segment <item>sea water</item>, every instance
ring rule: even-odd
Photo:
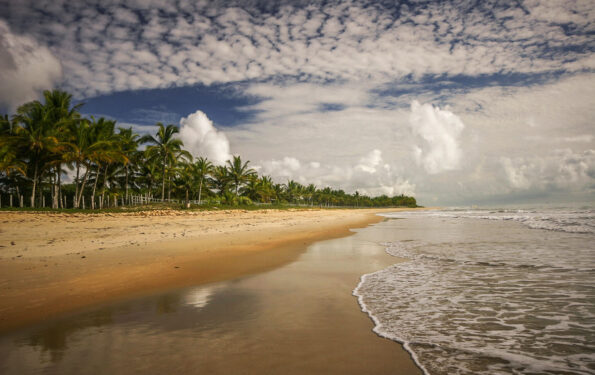
[[[388,254],[409,260],[364,276],[354,292],[362,308],[375,321],[375,333],[402,343],[422,370],[427,374],[595,374],[595,211],[584,209],[501,210],[446,210],[389,214],[397,240],[385,243]]]

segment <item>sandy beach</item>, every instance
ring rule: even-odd
[[[18,212],[0,212],[0,332],[97,304],[153,293],[173,288],[224,280],[273,268],[295,259],[306,245],[317,240],[342,236],[349,233],[348,229],[364,226],[382,219],[374,214],[383,210],[376,209],[344,210],[313,210],[208,211],[150,211],[134,213],[74,214]]]
[[[1,301],[4,332],[0,336],[0,350],[7,354],[0,362],[0,372],[11,373],[105,373],[124,374],[136,371],[149,374],[175,373],[246,373],[409,374],[420,373],[407,352],[397,343],[377,336],[372,330],[374,325],[351,293],[361,276],[397,262],[376,241],[387,232],[382,226],[374,225],[353,233],[349,228],[363,227],[385,219],[376,215],[380,210],[300,210],[296,211],[163,212],[150,215],[61,215],[4,213],[2,231],[2,287]]]

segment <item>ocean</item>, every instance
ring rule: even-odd
[[[364,275],[353,293],[357,297],[361,307],[375,322],[374,331],[379,335],[402,343],[425,374],[595,374],[595,212],[590,208],[577,209],[459,209],[395,213],[386,215],[394,232],[390,241],[382,243],[389,254],[407,260],[378,271]]]

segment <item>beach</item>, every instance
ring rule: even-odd
[[[71,214],[56,213],[0,212],[0,332],[51,318],[57,315],[93,305],[174,288],[224,280],[269,269],[291,261],[311,243],[317,240],[347,235],[350,229],[382,220],[374,214],[383,210],[372,209],[347,210],[324,210],[314,209],[310,210],[147,211],[135,213]]]
[[[76,278],[71,280],[55,280],[47,287],[32,284],[33,278],[17,282],[30,287],[18,301],[34,300],[31,295],[42,296],[41,290],[55,291],[54,299],[60,298],[57,287],[74,289],[66,293],[71,299],[90,303],[37,318],[34,322],[5,332],[0,338],[0,348],[6,355],[0,362],[0,372],[11,373],[128,373],[234,373],[421,374],[409,354],[396,342],[379,337],[372,331],[374,324],[361,310],[352,292],[362,274],[379,270],[396,262],[375,239],[379,235],[370,224],[385,220],[376,213],[383,210],[288,211],[197,213],[192,219],[186,215],[141,218],[131,214],[121,225],[131,228],[144,221],[143,231],[171,226],[206,221],[204,227],[231,233],[215,235],[208,241],[200,236],[182,240],[167,240],[141,246],[123,247],[101,250],[87,248],[79,254],[65,253],[55,255]],[[107,273],[99,272],[99,266],[74,265],[106,253],[98,262],[104,269],[117,258],[122,264]],[[95,218],[76,218],[82,223],[69,226],[88,226],[92,223],[114,224],[118,218],[100,216]],[[86,289],[93,291],[94,301],[81,299]],[[18,262],[10,257],[2,262]],[[94,244],[93,235],[85,240]],[[253,224],[235,224],[234,220]],[[51,307],[47,303],[40,311]]]

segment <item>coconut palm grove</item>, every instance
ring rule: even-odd
[[[137,134],[130,128],[117,127],[117,122],[106,118],[83,117],[79,111],[83,104],[73,105],[72,95],[60,90],[44,91],[44,101],[33,101],[20,105],[13,116],[3,115],[0,120],[0,207],[46,207],[54,209],[100,209],[159,202],[207,207],[218,206],[285,205],[373,207],[386,206],[416,206],[415,198],[402,195],[391,197],[385,195],[373,197],[312,185],[305,185],[291,180],[278,184],[268,176],[261,176],[250,166],[250,162],[235,156],[224,165],[215,165],[204,157],[195,158],[185,149],[182,141],[176,137],[179,127],[157,123],[158,129],[155,136]]]

